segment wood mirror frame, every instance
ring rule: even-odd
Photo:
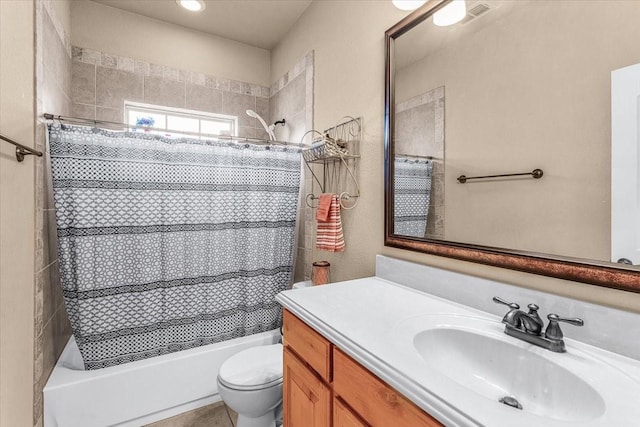
[[[430,0],[426,4],[403,19],[385,32],[385,103],[384,107],[385,145],[385,246],[399,248],[520,271],[628,291],[640,293],[640,271],[627,267],[601,261],[565,257],[546,254],[454,242],[443,240],[421,239],[393,234],[393,185],[392,178],[394,174],[394,124],[395,106],[393,48],[394,40],[425,20],[450,0]]]

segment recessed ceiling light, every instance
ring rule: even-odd
[[[467,13],[466,8],[465,0],[453,0],[448,4],[441,9],[436,12],[433,16],[433,23],[438,26],[447,26],[452,25],[460,21],[465,18]]]
[[[416,9],[426,3],[426,0],[392,0],[392,2],[397,9],[409,11]]]
[[[202,0],[176,0],[176,3],[185,9],[194,12],[199,12],[205,9],[206,5],[205,4]]]

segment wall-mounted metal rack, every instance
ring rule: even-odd
[[[333,127],[322,132],[311,130],[305,133],[302,138],[302,144],[308,135],[315,135],[311,145],[302,152],[305,163],[313,178],[319,187],[321,193],[333,193],[338,194],[340,204],[343,209],[352,209],[357,205],[360,194],[360,189],[356,175],[356,169],[360,156],[360,144],[362,133],[361,118],[354,118],[350,116],[345,116]],[[312,192],[306,195],[306,205],[315,209],[313,201],[319,199],[313,192],[313,181],[312,183]],[[356,201],[351,204],[347,203],[352,200]],[[321,165],[321,167],[315,167],[311,165]]]
[[[462,184],[463,184],[470,180],[484,179],[495,178],[512,177],[523,176],[530,176],[537,180],[543,176],[543,170],[536,167],[532,172],[507,174],[489,175],[482,176],[468,177],[464,175],[458,176],[457,181]]]
[[[44,154],[43,153],[21,144],[15,141],[10,138],[0,134],[0,140],[10,143],[16,147],[15,152],[17,161],[22,162],[25,156],[30,155],[34,155],[40,157]]]

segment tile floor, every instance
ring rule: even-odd
[[[237,415],[234,411],[229,408],[222,402],[213,404],[160,421],[150,424],[144,427],[236,427]]]

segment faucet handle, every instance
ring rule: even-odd
[[[529,314],[536,314],[539,309],[539,306],[535,304],[528,304],[529,312]]]
[[[494,302],[508,306],[511,310],[517,310],[521,307],[516,303],[510,303],[506,301],[499,297],[495,296],[494,295],[493,300]]]
[[[558,322],[565,322],[571,324],[575,326],[584,326],[584,321],[579,318],[567,318],[561,317],[554,313],[552,313],[547,316],[549,323],[546,329],[545,333],[545,337],[551,340],[558,341],[563,339],[563,334]]]
[[[493,302],[508,306],[511,310],[505,314],[502,320],[502,324],[503,323],[514,328],[520,328],[522,324],[522,321],[518,315],[518,311],[520,307],[517,303],[510,303],[497,296],[493,296]]]

